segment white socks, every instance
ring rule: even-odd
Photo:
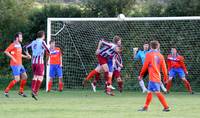
[[[142,89],[143,93],[147,92],[147,88],[146,87],[143,80],[141,80],[140,79],[139,84]]]

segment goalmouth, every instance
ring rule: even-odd
[[[181,55],[185,56],[186,63],[189,68],[189,71],[193,71],[193,73],[190,77],[194,82],[194,88],[197,76],[198,68],[194,68],[197,66],[197,59],[199,55],[195,54],[198,50],[197,48],[192,46],[198,45],[200,41],[199,37],[200,37],[200,16],[182,17],[124,17],[121,13],[118,17],[114,18],[47,18],[47,41],[48,47],[50,39],[55,39],[57,46],[59,46],[63,52],[63,79],[65,88],[81,88],[81,83],[82,81],[90,71],[96,67],[97,63],[95,52],[96,47],[100,38],[105,36],[109,42],[114,35],[119,35],[122,37],[123,51],[123,56],[124,68],[122,71],[122,77],[125,82],[125,88],[137,90],[139,86],[136,79],[138,75],[141,65],[135,62],[131,59],[133,53],[131,49],[134,47],[141,47],[144,41],[157,40],[161,43],[161,53],[165,55],[165,56],[170,53],[170,47],[175,46],[180,50]],[[47,64],[46,75],[46,90],[48,89],[49,73],[49,67]],[[58,79],[54,79],[54,88],[56,89]],[[176,83],[178,88],[180,83],[178,80]]]

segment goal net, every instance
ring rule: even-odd
[[[55,39],[56,43],[61,49],[63,53],[63,79],[65,88],[81,88],[83,79],[85,78],[87,74],[97,66],[97,59],[95,54],[96,48],[101,37],[106,37],[106,40],[111,41],[115,35],[119,35],[122,39],[123,50],[122,54],[124,68],[122,70],[122,78],[124,82],[124,89],[131,89],[135,90],[139,89],[137,77],[142,66],[140,61],[133,61],[133,52],[132,48],[137,47],[142,48],[144,41],[158,40],[161,44],[161,53],[166,57],[170,52],[170,48],[173,46],[177,47],[179,54],[185,56],[185,62],[189,72],[189,74],[187,77],[191,83],[193,89],[198,89],[198,85],[200,82],[199,76],[200,68],[200,24],[200,17],[144,17],[142,18],[125,18],[121,19],[117,18],[48,18],[47,36],[48,42],[52,39]],[[173,90],[186,90],[184,89],[179,89],[184,87],[180,79],[174,79]],[[56,89],[58,85],[58,79],[54,79],[54,83],[53,88]],[[47,67],[46,79],[49,80],[49,67]],[[99,84],[102,85],[104,80],[103,75]]]

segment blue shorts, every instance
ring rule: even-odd
[[[148,90],[152,92],[160,92],[160,86],[161,86],[159,82],[155,82],[149,81],[148,86]]]
[[[13,76],[20,76],[21,74],[26,72],[26,71],[23,65],[18,65],[20,66],[11,66]]]
[[[109,59],[107,63],[108,64],[109,72],[113,72],[114,70],[113,68],[113,64],[112,59]]]
[[[180,78],[184,78],[185,76],[184,70],[181,68],[171,68],[169,72],[169,77],[175,78],[173,77],[177,76],[175,75],[178,74]]]
[[[57,78],[55,77],[62,78],[63,77],[62,68],[63,67],[59,67],[61,66],[56,64],[51,64],[50,67],[50,73],[49,74],[51,78]]]

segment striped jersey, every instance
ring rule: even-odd
[[[114,60],[114,70],[122,71],[121,70],[121,68],[119,64],[122,64],[123,63],[122,58],[120,54],[116,53],[113,58]]]
[[[103,40],[102,39],[102,44],[103,44],[101,49],[100,50],[99,56],[100,54],[102,57],[109,58],[109,57],[114,55],[115,53],[115,48],[118,46],[116,44],[107,42]]]
[[[44,64],[44,58],[45,50],[49,53],[50,53],[49,49],[47,47],[46,43],[43,39],[39,38],[37,38],[37,39],[33,41],[28,45],[25,47],[27,51],[28,48],[31,48],[32,50],[32,64]]]

